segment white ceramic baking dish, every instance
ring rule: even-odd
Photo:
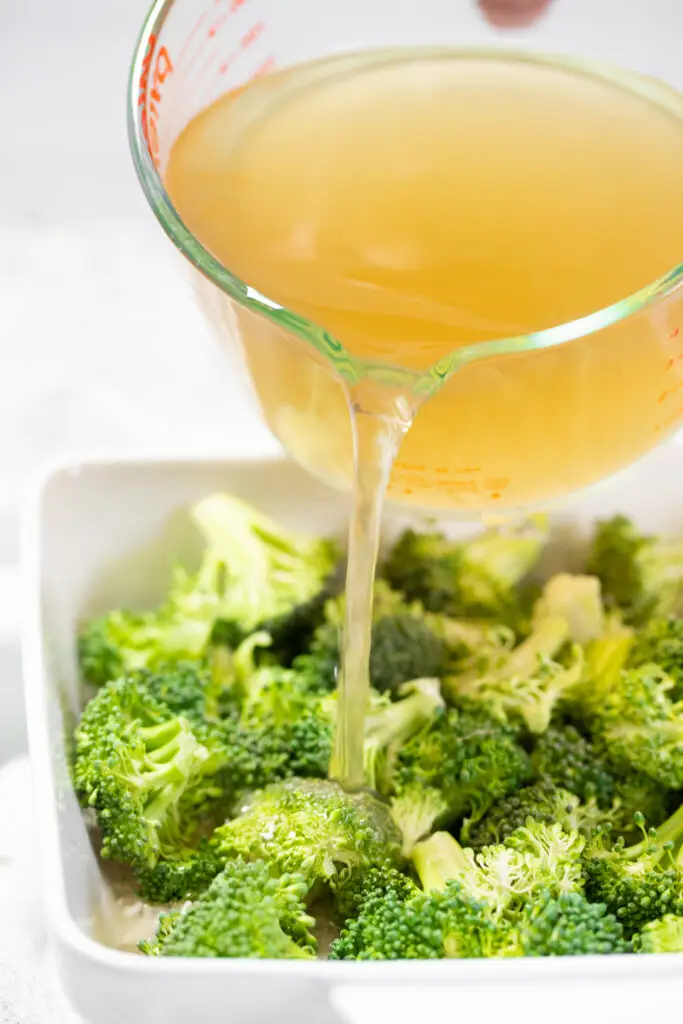
[[[205,1024],[280,1019],[317,1022],[339,1019],[413,1021],[440,1006],[450,1020],[489,1008],[484,1019],[514,1019],[517,1004],[525,1020],[577,1021],[577,985],[585,1007],[604,1005],[601,1021],[642,1019],[644,986],[656,985],[656,1006],[683,999],[683,957],[626,957],[486,962],[462,961],[372,964],[150,959],[111,948],[93,937],[95,924],[111,898],[70,785],[64,749],[79,707],[74,638],[78,618],[120,604],[143,606],[158,599],[166,586],[171,560],[197,557],[197,542],[185,513],[188,503],[220,488],[252,501],[288,525],[323,532],[345,532],[347,500],[313,481],[289,462],[274,460],[218,462],[146,459],[90,462],[54,468],[44,475],[26,513],[23,542],[25,591],[24,660],[27,711],[41,849],[42,878],[49,931],[66,994],[88,1024]],[[558,517],[560,533],[575,540],[595,516],[625,509],[649,530],[683,530],[683,449],[673,445],[655,453],[628,474],[595,491],[574,508]],[[388,513],[388,530],[400,522]]]

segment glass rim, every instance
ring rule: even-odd
[[[350,385],[366,377],[390,379],[397,385],[405,381],[421,392],[434,391],[457,369],[476,360],[498,356],[554,348],[604,330],[645,310],[671,295],[683,281],[683,263],[626,297],[581,317],[534,332],[476,343],[455,349],[428,369],[421,371],[408,370],[383,362],[373,362],[351,355],[339,341],[317,324],[277,303],[243,281],[215,258],[187,227],[171,201],[150,151],[145,125],[147,95],[140,92],[147,62],[151,62],[166,18],[178,0],[154,0],[139,35],[130,71],[128,87],[128,137],[134,164],[141,187],[156,219],[179,252],[209,281],[234,300],[309,343],[333,363],[336,370]],[[666,83],[596,60],[556,54],[490,47],[465,46],[461,51],[474,57],[501,58],[562,66],[605,78],[617,85],[621,83],[631,88],[638,82],[641,86],[641,96],[656,92],[659,107],[664,96],[683,123],[683,95]],[[431,49],[445,53],[449,48],[436,45]]]

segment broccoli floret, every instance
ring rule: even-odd
[[[528,754],[518,745],[514,731],[479,708],[453,709],[435,716],[433,721],[406,743],[399,753],[393,779],[392,815],[403,836],[404,852],[409,853],[417,841],[431,832],[435,826],[448,825],[467,815],[464,833],[485,814],[494,803],[530,779],[532,773]]]
[[[138,943],[138,947],[141,952],[150,956],[158,956],[162,955],[162,951],[165,940],[169,937],[179,920],[181,915],[181,911],[176,910],[160,913],[157,923],[156,934],[150,939],[142,940]]]
[[[348,794],[335,784],[327,781],[293,779],[267,788],[252,795],[242,808],[239,815],[218,829],[214,841],[221,857],[227,861],[238,857],[266,860],[275,873],[300,873],[306,878],[310,890],[316,883],[328,886],[335,893],[340,892],[349,881],[373,867],[393,866],[399,862],[398,837],[387,810],[381,802],[368,794]]]
[[[631,951],[631,944],[623,938],[623,928],[614,915],[608,913],[604,904],[589,903],[580,892],[565,892],[556,897],[545,894],[527,906],[516,924],[515,930],[523,956],[567,956],[624,953]]]
[[[599,807],[610,808],[615,796],[615,780],[613,772],[609,769],[602,753],[571,724],[550,726],[547,732],[537,739],[532,754],[532,764],[539,776],[550,778],[558,786],[575,794],[583,801],[595,799]]]
[[[588,560],[588,571],[600,578],[606,599],[619,608],[627,622],[639,626],[652,617],[678,613],[683,607],[683,544],[679,541],[642,534],[628,518],[621,514],[598,523]]]
[[[366,906],[369,900],[385,896],[391,893],[401,901],[407,900],[420,891],[414,880],[401,870],[390,865],[386,865],[379,867],[374,867],[355,875],[343,888],[336,898],[336,910],[339,921],[347,926],[349,921],[358,917]]]
[[[404,876],[394,874],[390,876],[380,875],[379,883],[367,888],[362,902],[358,903],[358,916],[348,922],[332,946],[330,958],[338,960],[378,960],[464,958],[503,955],[508,942],[508,929],[505,922],[494,920],[486,904],[469,892],[459,872],[459,866],[448,865],[453,874],[444,875],[435,869],[433,855],[415,859],[419,870],[429,864],[422,881],[425,887],[424,892]]]
[[[450,833],[437,832],[415,846],[413,861],[425,891],[442,891],[448,882],[456,882],[464,893],[486,906],[491,919],[512,921],[528,904],[547,894],[556,897],[566,892],[578,892],[581,888],[581,855],[586,841],[575,832],[567,832],[557,823],[550,825],[529,821],[527,825],[517,830],[502,843],[484,849],[478,853],[461,847]]]
[[[138,677],[130,677],[106,684],[86,707],[76,733],[76,757],[73,772],[76,790],[84,806],[94,807],[102,834],[102,855],[141,868],[153,866],[162,855],[176,856],[187,842],[187,830],[180,811],[183,798],[196,786],[201,788],[210,753],[195,736],[187,720],[177,716],[148,693]]]
[[[651,620],[636,636],[630,658],[630,666],[639,667],[648,664],[655,664],[671,679],[673,686],[671,693],[672,700],[681,700],[683,696],[683,619],[670,616]]]
[[[375,585],[370,663],[370,683],[376,691],[398,694],[403,684],[417,678],[440,678],[446,671],[451,659],[451,650],[443,630],[425,618],[420,607],[406,604],[402,596],[394,592],[381,580]],[[308,651],[294,659],[293,667],[307,678],[314,687],[330,692],[336,685],[341,655],[341,639],[345,605],[344,597],[328,602],[325,611],[325,621],[316,631]]]
[[[670,789],[683,788],[683,703],[671,700],[672,682],[657,666],[645,665],[639,668],[621,672],[609,689],[602,687],[596,690],[589,711],[589,726],[605,745],[614,762],[644,773],[657,782]]]
[[[516,587],[530,572],[538,560],[548,534],[548,520],[544,517],[536,517],[519,527],[489,530],[467,543],[455,542],[438,533],[418,533],[408,530],[398,539],[383,568],[387,580],[410,600],[420,601],[428,611],[439,612],[455,618],[493,618],[513,625],[520,619],[521,610]]]
[[[605,820],[609,820],[615,833],[629,835],[634,832],[633,815],[640,810],[650,825],[659,825],[667,816],[667,794],[664,788],[642,773],[620,769],[611,763],[604,748],[588,740],[571,723],[551,727],[545,734],[537,739],[531,758],[533,766],[539,776],[551,779],[556,786],[576,795],[584,805],[593,802],[606,813]]]
[[[482,820],[470,830],[467,836],[468,845],[475,850],[501,843],[530,820],[549,825],[558,822],[567,830],[589,833],[598,825],[610,822],[609,812],[601,812],[593,801],[583,805],[576,795],[554,785],[550,779],[542,779],[513,793],[496,803]]]
[[[141,898],[154,905],[164,905],[196,899],[205,891],[216,876],[222,869],[223,865],[212,846],[207,840],[203,840],[197,849],[184,857],[168,860],[161,860],[152,867],[146,867],[137,872],[136,877],[138,893]]]
[[[633,945],[634,950],[639,953],[683,953],[683,917],[668,914],[660,919],[652,921],[645,925],[641,932],[634,936]]]
[[[199,901],[183,912],[163,919],[154,941],[140,944],[142,951],[153,955],[178,957],[265,958],[286,958],[307,959],[315,957],[315,946],[310,934],[313,919],[308,915],[303,901],[307,891],[305,879],[295,875],[283,875],[274,879],[263,862],[246,863],[236,860],[227,865]]]
[[[598,829],[590,841],[584,857],[585,893],[590,902],[603,902],[622,924],[628,937],[644,927],[647,922],[655,920],[667,914],[683,915],[683,882],[677,850],[683,837],[683,807],[681,807],[658,829],[645,830],[642,815],[637,815],[637,823],[643,830],[643,841],[627,848],[621,839],[611,846],[607,840],[610,832]]]
[[[514,650],[494,653],[487,667],[477,663],[444,681],[445,694],[454,700],[467,699],[487,708],[493,715],[504,721],[523,723],[531,733],[540,734],[548,728],[554,709],[577,688],[582,678],[583,657],[579,646],[572,646],[563,661],[555,660],[570,639],[570,629],[566,617],[549,616],[537,619],[531,634]]]

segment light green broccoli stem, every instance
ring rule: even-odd
[[[448,832],[436,832],[427,839],[417,844],[413,851],[412,860],[425,892],[436,891],[440,892],[445,889],[448,882],[467,875],[474,870],[472,862],[460,845]]]
[[[561,618],[567,622],[570,640],[583,645],[601,636],[604,630],[605,618],[601,594],[601,584],[597,577],[561,573],[552,577],[544,587],[543,593],[534,610],[534,626],[539,625],[545,618]]]
[[[509,677],[528,678],[534,674],[543,660],[553,658],[570,638],[569,624],[565,618],[558,616],[548,616],[539,621],[531,635],[512,652],[505,667],[505,675]]]
[[[634,632],[617,621],[613,625],[609,626],[604,635],[587,645],[583,677],[587,685],[586,698],[590,701],[599,702],[603,696],[611,691],[617,682],[628,660],[634,640]]]

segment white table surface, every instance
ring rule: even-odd
[[[149,447],[224,453],[274,450],[274,443],[251,414],[215,349],[188,293],[178,283],[175,256],[145,206],[130,165],[125,134],[125,78],[131,49],[147,0],[59,0],[0,0],[0,708],[0,763],[23,750],[16,608],[19,503],[28,477],[47,458],[96,450]],[[33,844],[28,763],[19,759],[0,772],[0,1023],[8,1024],[71,1024],[72,1018],[51,975],[38,896],[30,878]],[[627,0],[560,0],[554,16],[566,49],[589,39],[603,52],[605,40],[616,37],[615,53],[682,85],[680,50],[683,8],[679,0],[649,0],[653,32],[643,23],[644,4]],[[653,996],[644,989],[619,1006],[611,991],[590,992],[588,1020],[644,1020]],[[346,1002],[357,1024],[383,1019],[384,993],[346,994]],[[552,1020],[576,1019],[573,1002],[554,1002]],[[421,1009],[402,991],[400,1018],[416,1020]],[[470,0],[452,0],[465,19],[472,17]],[[505,1019],[530,1018],[510,1004]],[[504,1015],[489,1002],[490,1019]],[[664,1005],[667,996],[660,991],[654,1003]]]

